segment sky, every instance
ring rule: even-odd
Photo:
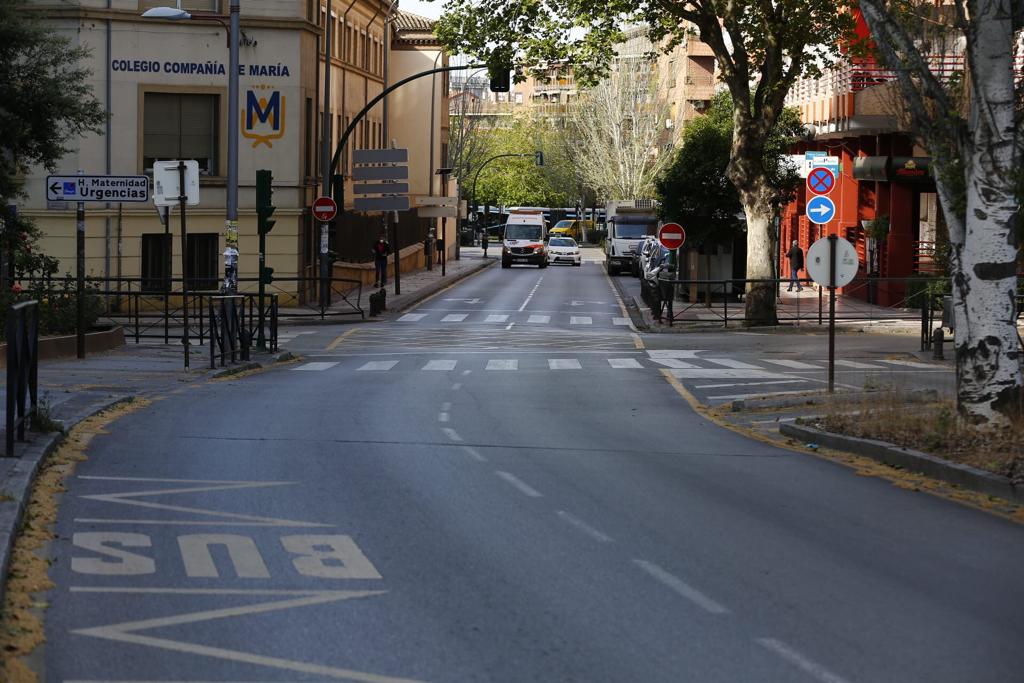
[[[399,9],[436,20],[440,15],[444,4],[443,0],[436,0],[433,2],[427,2],[423,0],[399,0]]]

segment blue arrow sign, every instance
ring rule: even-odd
[[[836,211],[833,201],[827,197],[823,196],[816,196],[807,202],[806,207],[806,214],[809,220],[816,224],[823,224],[827,223],[834,218]]]

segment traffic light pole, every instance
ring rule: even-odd
[[[266,236],[272,229],[276,221],[271,218],[276,208],[272,203],[272,185],[273,179],[271,170],[258,170],[256,174],[256,198],[259,245],[258,311],[257,347],[261,350],[266,350],[265,324],[266,320],[265,303],[265,286],[272,281],[273,268],[266,267]]]
[[[412,81],[435,74],[484,67],[479,64],[466,64],[462,65],[432,68],[409,76],[389,86],[371,100],[354,116],[345,130],[340,137],[328,170],[328,174],[334,182],[333,194],[338,207],[335,221],[339,231],[343,228],[345,211],[344,177],[340,175],[335,175],[340,163],[341,155],[358,124],[375,106],[389,94],[400,87]],[[321,260],[320,274],[321,282],[321,306],[323,304],[329,283],[330,275],[326,258]],[[401,248],[397,241],[393,246],[396,252]],[[325,248],[322,243],[321,252]],[[395,230],[397,237],[397,226]],[[396,271],[396,280],[398,275]]]

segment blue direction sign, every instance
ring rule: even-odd
[[[835,216],[836,210],[833,201],[827,197],[823,196],[815,196],[806,203],[806,214],[809,220],[816,224],[825,224],[832,220]]]
[[[810,192],[816,195],[827,195],[834,189],[836,182],[836,177],[832,170],[826,166],[816,166],[811,169],[806,180],[806,185]]]
[[[145,176],[77,175],[64,176],[51,175],[46,178],[47,201],[96,202],[129,202],[138,203],[147,202],[149,198],[149,178]]]

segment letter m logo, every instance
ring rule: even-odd
[[[243,136],[254,141],[252,145],[254,148],[263,143],[272,148],[272,141],[283,137],[285,128],[285,116],[286,98],[281,95],[280,91],[274,91],[270,97],[260,97],[252,90],[248,90],[247,95],[246,107],[242,123],[242,132]]]

